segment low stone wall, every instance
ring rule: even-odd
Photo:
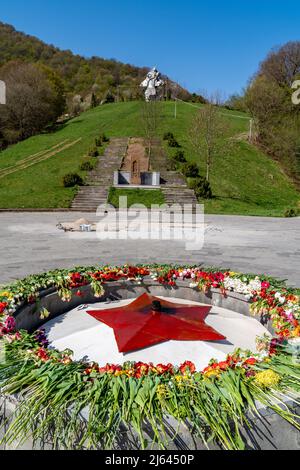
[[[122,300],[135,298],[146,292],[155,296],[172,297],[220,307],[234,311],[246,316],[251,316],[249,303],[243,295],[232,292],[228,292],[225,296],[221,294],[219,289],[211,289],[207,294],[196,288],[191,288],[188,281],[178,281],[176,287],[174,288],[159,284],[151,279],[145,279],[141,285],[136,282],[126,281],[121,281],[111,282],[104,285],[105,292],[102,298],[95,298],[89,285],[81,288],[82,296],[80,297],[73,295],[71,302],[63,302],[54,289],[44,290],[40,295],[40,300],[38,304],[26,305],[18,309],[15,316],[18,329],[24,329],[31,331],[41,327],[44,323],[82,304],[92,304],[98,302],[110,300]],[[42,308],[46,308],[51,314],[46,320],[40,320],[40,312]],[[265,322],[261,318],[260,320],[272,334],[273,332],[271,322]]]
[[[42,292],[40,301],[38,305],[25,305],[19,308],[15,315],[18,329],[26,329],[31,332],[42,326],[45,322],[62,314],[82,304],[93,303],[101,301],[128,299],[134,298],[146,292],[156,296],[179,298],[225,308],[238,312],[243,315],[250,317],[249,304],[243,295],[229,292],[226,296],[222,295],[218,289],[212,289],[208,294],[189,287],[189,283],[184,281],[178,282],[176,288],[170,288],[149,279],[140,284],[128,281],[121,281],[105,284],[105,293],[101,299],[95,299],[90,286],[82,288],[82,297],[73,296],[71,302],[63,302],[53,288]],[[282,450],[291,449],[300,449],[300,436],[298,431],[274,412],[258,403],[260,417],[248,414],[247,418],[251,423],[253,427],[250,431],[244,428],[242,434],[247,449],[261,449],[265,450],[278,449]],[[206,449],[202,442],[194,437],[192,431],[182,424],[180,425],[172,418],[166,417],[167,432],[169,440],[168,450],[202,450]],[[135,450],[139,448],[133,433],[125,430],[119,434],[115,444],[115,450]],[[5,419],[10,420],[18,402],[18,397],[0,397],[0,423]],[[46,442],[40,442],[33,444],[30,440],[16,448],[21,449],[52,449],[51,439]],[[44,307],[52,313],[47,320],[40,320],[40,311]],[[210,449],[221,449],[217,444],[210,444]],[[145,432],[149,434],[149,438],[151,441],[151,431],[145,425]],[[81,418],[85,421],[87,414],[87,410],[82,413]],[[266,324],[267,328],[272,331],[271,324]],[[294,412],[300,413],[299,407]]]

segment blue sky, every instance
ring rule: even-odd
[[[227,95],[241,90],[271,48],[291,40],[300,40],[300,0],[148,0],[1,0],[0,9],[0,21],[12,24],[17,29],[38,37],[44,41],[85,56],[97,55],[106,58],[113,58],[140,66],[157,66],[160,70],[192,91],[212,93],[218,89]]]

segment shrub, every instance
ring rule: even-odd
[[[191,189],[195,190],[199,183],[199,180],[202,178],[199,176],[195,178],[191,178],[189,177],[187,178],[187,182],[189,189]]]
[[[163,139],[164,141],[168,141],[172,139],[176,139],[174,138],[174,134],[170,132],[168,132],[164,134]]]
[[[284,217],[289,218],[296,217],[298,216],[298,212],[297,210],[293,208],[290,208],[286,210],[284,214]]]
[[[102,140],[100,136],[99,138],[97,138],[95,139],[95,143],[96,147],[101,147],[102,145]]]
[[[213,196],[211,187],[209,181],[206,180],[208,179],[201,177],[199,177],[194,180],[195,182],[195,187],[193,188],[197,199],[211,199]]]
[[[167,171],[176,171],[178,168],[178,164],[174,159],[168,158],[167,163]]]
[[[199,176],[199,169],[196,163],[184,163],[186,164],[182,165],[182,174],[187,177],[195,178],[195,177]]]
[[[80,166],[79,169],[82,171],[89,171],[93,170],[94,167],[91,161],[85,161],[87,162],[83,162]]]
[[[64,187],[73,187],[78,185],[79,186],[83,185],[83,180],[80,175],[79,175],[76,173],[68,173],[70,174],[66,174],[63,178],[63,183]]]
[[[174,157],[173,157],[176,162],[182,163],[186,163],[187,161],[185,157],[184,152],[182,150],[178,150],[175,154]]]
[[[94,147],[90,149],[88,155],[92,157],[98,157],[99,155],[98,149],[95,147]]]
[[[108,143],[110,140],[109,136],[108,138],[103,132],[100,136],[100,138],[102,141],[102,143]]]
[[[180,148],[180,145],[174,137],[172,139],[171,137],[168,141],[168,145],[173,148]]]

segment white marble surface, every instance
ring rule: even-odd
[[[145,349],[125,354],[118,352],[113,330],[109,327],[87,314],[86,310],[92,310],[100,308],[111,308],[129,304],[133,300],[125,300],[117,302],[92,304],[81,310],[75,309],[46,323],[45,328],[51,345],[59,350],[70,349],[74,351],[74,359],[78,360],[83,358],[97,362],[101,365],[108,363],[114,363],[121,364],[126,361],[140,361],[158,363],[168,363],[179,364],[187,360],[194,362],[199,370],[205,368],[211,357],[220,360],[225,359],[226,355],[238,347],[255,351],[255,338],[269,332],[256,320],[222,308],[213,307],[206,320],[208,324],[226,337],[227,341],[215,342],[193,341],[170,341],[149,347]],[[197,305],[196,302],[167,298],[170,301]]]

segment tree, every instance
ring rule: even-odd
[[[97,107],[99,103],[98,104],[98,100],[95,94],[96,93],[92,93],[91,100],[91,108],[93,108]]]
[[[217,107],[211,103],[203,106],[196,114],[192,122],[189,135],[190,135],[190,140],[195,152],[200,160],[204,158],[206,169],[206,179],[209,183],[213,165],[216,157],[224,153],[230,146],[229,140],[226,141],[224,138],[228,132],[229,128],[227,123],[221,115]]]
[[[9,142],[25,139],[39,132],[44,129],[46,125],[55,122],[60,113],[57,107],[56,95],[44,72],[38,67],[34,65],[20,62],[12,62],[1,68],[0,77],[6,82],[7,92],[7,102],[6,106],[1,107],[1,117],[0,121],[5,124],[1,131],[8,137]]]
[[[290,88],[294,80],[300,73],[300,41],[296,41],[292,42],[289,42],[282,46],[274,49],[270,52],[265,60],[260,64],[259,75],[263,75],[268,79],[275,82],[279,85],[284,87],[287,86]]]
[[[66,102],[65,87],[64,83],[62,79],[54,70],[42,64],[41,68],[42,72],[44,72],[51,87],[53,92],[53,103],[55,114],[59,117],[65,112],[66,108]]]
[[[247,112],[247,108],[244,95],[234,94],[228,98],[228,99],[225,104],[225,107],[231,110],[239,111],[243,112]]]
[[[245,94],[245,102],[254,119],[257,132],[257,143],[267,152],[282,164],[283,168],[296,180],[299,174],[300,132],[300,106],[293,105],[292,98],[292,84],[296,79],[300,77],[300,42],[289,42],[283,46],[273,50],[261,64],[258,72],[251,82]]]
[[[151,157],[153,139],[157,136],[160,117],[160,103],[157,101],[151,101],[149,102],[143,102],[141,109],[141,123],[143,131],[147,145],[149,158]]]

